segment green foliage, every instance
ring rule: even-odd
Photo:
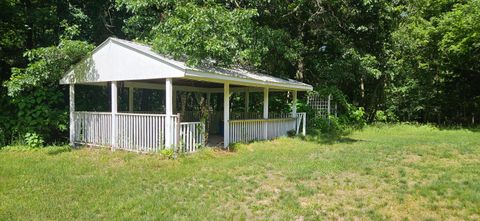
[[[387,122],[387,117],[384,111],[378,110],[377,109],[375,116],[375,120],[376,122],[380,122],[384,123]]]
[[[30,62],[26,68],[14,68],[10,80],[6,81],[5,85],[8,89],[8,93],[12,100],[18,109],[17,115],[18,119],[14,128],[17,134],[22,134],[32,131],[42,136],[49,142],[58,139],[58,135],[64,133],[68,127],[67,102],[68,99],[65,87],[58,84],[59,80],[66,71],[74,64],[89,53],[93,49],[92,45],[82,41],[62,40],[58,46],[34,49],[24,53]]]
[[[349,115],[349,123],[357,128],[364,128],[362,127],[366,126],[365,113],[364,109],[362,107],[356,108],[353,107],[350,109],[351,111]]]
[[[340,118],[332,116],[331,115],[328,119],[318,118],[316,123],[315,121],[316,126],[317,124],[316,128],[322,133],[328,136],[333,137],[340,137],[347,134],[349,128],[345,121],[344,123],[343,120],[345,118]]]
[[[34,0],[30,1],[1,1],[2,17],[0,24],[0,86],[0,127],[7,142],[32,130],[44,137],[46,142],[65,139],[66,119],[65,114],[67,91],[58,85],[58,78],[76,61],[109,36],[138,40],[151,44],[157,51],[185,61],[190,65],[244,66],[280,77],[294,78],[313,85],[317,89],[331,92],[345,116],[338,116],[343,121],[361,125],[375,120],[379,110],[383,111],[389,121],[413,121],[449,124],[477,124],[480,113],[480,55],[479,51],[480,33],[480,1],[441,0],[403,1],[366,1],[344,0],[315,1],[295,0],[290,1],[272,0],[235,1],[227,0],[129,0],[99,1]],[[273,99],[272,110],[283,110],[285,105]]]
[[[480,29],[478,25],[480,6],[479,1],[421,1],[404,10],[406,15],[396,31],[392,32],[392,46],[389,52],[391,56],[389,64],[392,75],[391,84],[386,88],[387,94],[387,108],[396,114],[400,120],[445,123],[461,122],[465,124],[470,122],[480,114],[479,109],[475,105],[474,99],[480,94],[480,88],[476,85],[480,83],[479,73],[480,67],[478,62],[479,56],[478,51],[480,39]]]
[[[94,46],[82,41],[78,41],[63,39],[58,46],[39,48],[27,51],[24,55],[29,61],[27,68],[13,68],[11,78],[5,84],[8,89],[8,94],[13,97],[18,96],[22,91],[43,86],[52,86],[52,83],[58,84],[58,81],[69,68],[73,64],[77,63],[82,58],[93,50]]]
[[[26,133],[24,137],[25,141],[26,144],[31,148],[36,148],[41,147],[44,145],[44,141],[42,137],[36,133],[32,132],[34,133]]]
[[[175,10],[167,15],[167,19],[159,25],[158,30],[153,41],[154,50],[155,49],[162,53],[169,54],[178,59],[186,59],[188,64],[193,66],[212,63],[222,65],[228,65],[241,62],[244,49],[248,47],[252,40],[250,33],[252,32],[253,24],[251,18],[257,15],[256,10],[237,9],[231,10],[213,3],[209,3],[200,6],[192,3],[181,4],[176,6]]]
[[[160,154],[164,156],[169,159],[172,159],[174,157],[174,153],[173,148],[168,148],[170,149],[162,149],[160,152]]]

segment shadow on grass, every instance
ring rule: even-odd
[[[57,155],[63,153],[72,151],[73,150],[69,147],[47,147],[46,149],[46,153],[49,155]]]
[[[352,139],[354,138],[347,137],[349,133],[341,134],[331,134],[327,133],[315,132],[305,137],[305,140],[318,143],[321,144],[329,144],[342,143],[349,144],[357,142],[363,141],[365,140]]]

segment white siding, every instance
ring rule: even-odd
[[[75,66],[59,83],[69,83],[71,82],[80,83],[118,81],[145,79],[153,79],[174,77],[182,77],[185,75],[183,70],[168,63],[159,61],[158,58],[153,57],[110,40],[98,48],[92,55]],[[74,75],[76,79],[72,79]]]

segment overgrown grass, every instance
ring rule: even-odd
[[[291,220],[296,219],[351,219],[436,220],[459,219],[479,220],[480,210],[480,133],[469,130],[442,130],[428,126],[397,125],[393,126],[368,127],[336,142],[308,141],[288,138],[237,146],[236,153],[207,150],[175,160],[166,160],[158,155],[148,155],[87,148],[69,151],[62,147],[57,151],[27,151],[20,151],[9,148],[0,151],[0,220],[60,220],[125,219],[157,220],[174,219],[180,220],[269,219]]]

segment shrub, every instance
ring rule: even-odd
[[[290,130],[288,131],[287,132],[287,136],[290,137],[295,137],[296,135],[296,130]]]
[[[363,107],[361,107],[357,108],[352,106],[351,108],[350,106],[349,118],[348,120],[350,124],[351,125],[357,129],[359,129],[363,128],[366,124],[365,115],[365,111]]]
[[[26,133],[24,138],[25,142],[29,147],[34,148],[42,147],[44,143],[44,141],[42,137],[36,133],[32,133],[28,132],[30,133]]]
[[[375,114],[375,122],[379,122],[386,123],[387,121],[387,116],[384,111],[380,110],[377,110]]]
[[[12,103],[16,108],[17,119],[11,129],[20,135],[33,132],[48,143],[65,140],[68,126],[68,87],[62,86],[58,82],[66,71],[74,64],[90,53],[94,46],[85,42],[62,39],[58,46],[39,48],[28,50],[24,55],[29,62],[27,67],[18,68],[12,68],[12,74],[9,80],[3,84],[8,90],[8,95],[11,97]],[[35,135],[28,140],[36,140]]]
[[[174,152],[172,148],[168,149],[163,149],[160,151],[160,155],[161,154],[166,157],[170,159],[174,157]]]

